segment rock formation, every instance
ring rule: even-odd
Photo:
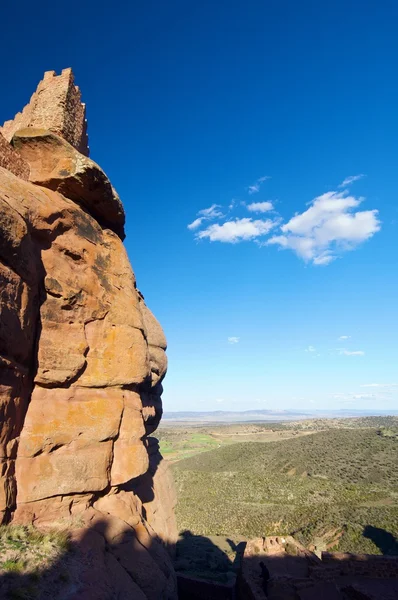
[[[50,524],[70,528],[75,536],[91,534],[106,551],[107,574],[92,598],[176,598],[175,577],[165,546],[174,544],[176,532],[173,510],[175,502],[174,488],[155,439],[146,437],[156,429],[161,416],[162,381],[167,369],[165,334],[136,287],[135,278],[122,242],[124,235],[124,212],[119,197],[101,168],[88,157],[85,111],[70,68],[57,75],[47,72],[27,107],[0,129],[0,352],[1,448],[0,509],[3,522]],[[92,581],[84,585],[76,598],[89,598]]]
[[[390,556],[321,552],[319,557],[307,549],[291,536],[269,536],[248,541],[244,551],[240,581],[240,596],[248,600],[278,600],[282,599],[309,600],[346,600],[350,599],[371,600],[386,600],[398,597],[398,556]]]

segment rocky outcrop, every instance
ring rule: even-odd
[[[240,583],[240,596],[252,600],[282,599],[315,600],[323,599],[344,600],[351,598],[367,600],[380,600],[398,597],[398,556],[389,556],[322,552],[320,557],[309,551],[291,536],[269,536],[248,541],[244,550]]]
[[[0,168],[0,356],[1,464],[0,510],[4,520],[43,526],[50,523],[75,530],[77,520],[86,540],[100,538],[108,560],[123,570],[123,577],[108,577],[107,590],[114,588],[114,597],[174,598],[176,593],[174,573],[165,546],[172,546],[176,538],[174,515],[175,494],[173,483],[155,440],[146,437],[155,430],[162,415],[161,391],[167,367],[165,336],[138,289],[123,243],[124,211],[118,196],[101,168],[77,150],[83,143],[72,127],[77,104],[59,103],[60,94],[53,97],[54,107],[43,105],[43,87],[36,92],[35,106],[42,106],[41,114],[57,114],[59,122],[68,123],[68,136],[47,126],[45,117],[37,128],[20,116],[24,129],[14,131],[10,142],[22,165],[28,165],[24,178],[12,169]],[[119,581],[125,591],[131,583],[130,596],[124,596],[117,586]],[[90,597],[83,587],[75,597]],[[84,136],[80,119],[77,127]],[[87,529],[97,532],[87,536]]]
[[[100,224],[112,230],[124,240],[124,228],[125,216],[122,204],[117,194],[106,175],[96,163],[79,152],[61,137],[49,131],[30,127],[16,132],[12,139],[13,147],[17,150],[19,155],[30,167],[29,180],[34,183],[52,190],[57,191],[65,197],[79,204],[95,217]]]

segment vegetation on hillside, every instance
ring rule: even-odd
[[[48,592],[54,594],[53,597],[70,582],[69,558],[71,553],[71,548],[67,532],[57,531],[41,531],[32,526],[25,526],[9,525],[0,527],[0,564],[1,598],[7,598],[11,600],[38,600],[44,597],[49,597]]]
[[[391,438],[380,434],[380,421],[374,428],[353,427],[342,429],[332,428],[307,435],[274,442],[240,442],[226,445],[176,462],[173,467],[178,491],[177,515],[179,527],[203,535],[231,535],[251,537],[273,534],[293,533],[306,545],[327,548],[335,547],[343,551],[378,553],[398,551],[394,536],[398,536],[398,476],[397,445]],[[385,531],[383,548],[371,532]]]
[[[379,435],[383,437],[392,439],[393,440],[398,441],[398,426],[396,427],[382,426],[378,432]]]

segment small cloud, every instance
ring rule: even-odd
[[[253,240],[264,235],[268,234],[271,229],[277,225],[278,221],[273,221],[269,219],[265,220],[253,220],[250,218],[244,218],[227,221],[221,225],[217,224],[213,224],[196,234],[196,239],[203,239],[207,238],[211,241],[217,241],[227,243],[235,243],[243,241]]]
[[[346,187],[355,182],[361,179],[366,176],[363,174],[357,174],[359,175],[350,176],[346,177],[343,181],[343,182],[337,187],[342,188]]]
[[[343,340],[347,340],[351,338],[351,336],[343,335],[341,336],[337,339],[341,341]]]
[[[340,355],[351,356],[361,356],[365,355],[365,352],[360,350],[354,351],[350,351],[346,349],[340,349],[339,352]]]
[[[216,403],[223,403],[224,401],[224,399],[216,399],[216,401],[215,399]]]
[[[351,392],[346,392],[348,393],[344,393],[330,394],[329,397],[330,397],[341,402],[347,403],[351,403],[356,401],[357,400],[367,400],[375,397],[374,394],[362,393],[359,394]]]
[[[316,348],[310,345],[311,346],[308,346],[305,350],[305,352],[311,352],[309,353],[316,352]]]
[[[324,252],[326,253],[323,253],[319,256],[314,257],[313,262],[314,265],[323,265],[325,266],[331,263],[337,257],[335,257],[331,254],[328,252]]]
[[[255,212],[264,213],[273,210],[273,206],[272,202],[266,201],[262,202],[252,203],[248,205],[247,204],[247,209],[251,212]]]
[[[229,344],[236,344],[240,341],[240,337],[230,336],[232,337],[228,337],[227,340]]]
[[[217,210],[222,207],[221,206],[216,204],[214,204],[208,208],[200,210],[197,214],[208,220],[216,218],[220,218],[224,216],[221,211]]]
[[[263,177],[258,178],[255,183],[249,186],[248,189],[249,194],[251,195],[260,191],[260,188],[262,184],[263,183],[267,180],[271,178],[272,177],[267,176],[263,176]]]
[[[193,230],[197,228],[202,224],[203,218],[197,218],[191,223],[186,227],[190,230]]]
[[[206,208],[201,210],[197,212],[198,217],[191,223],[186,226],[190,230],[194,230],[201,226],[204,221],[210,221],[224,216],[220,210],[219,211],[220,205],[214,204],[208,208]]]
[[[373,383],[369,384],[364,384],[359,387],[368,388],[387,388],[398,387],[398,383]]]

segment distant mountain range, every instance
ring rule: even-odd
[[[172,421],[203,422],[243,422],[266,421],[274,421],[322,418],[333,418],[373,416],[398,415],[398,411],[349,409],[331,410],[317,410],[296,410],[258,410],[236,411],[182,411],[172,412],[166,411],[163,415],[163,420]]]

